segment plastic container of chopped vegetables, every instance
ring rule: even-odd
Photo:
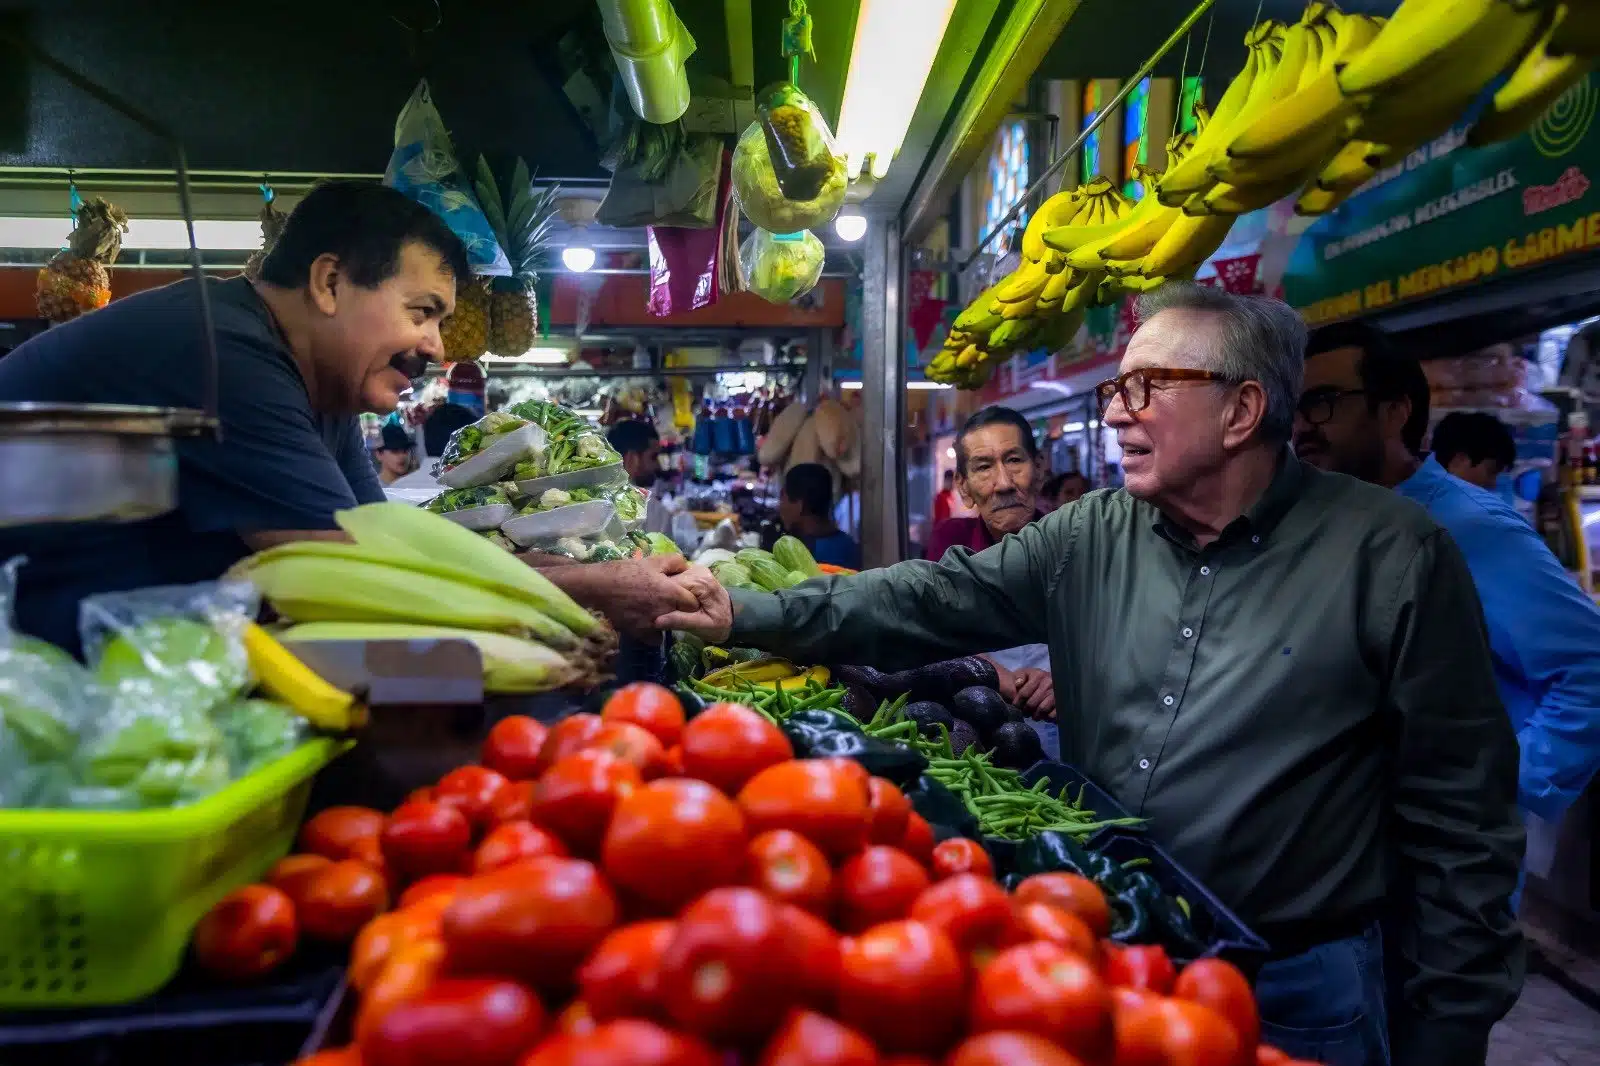
[[[547,432],[535,423],[524,423],[515,428],[488,437],[481,450],[451,465],[441,461],[436,474],[437,480],[446,487],[456,489],[482,485],[501,480],[513,470],[519,462],[544,451],[547,443]],[[483,420],[452,434],[450,447],[458,447],[458,438],[468,430],[476,430]],[[452,454],[447,446],[445,460]]]
[[[481,532],[496,529],[516,515],[516,508],[509,504],[490,504],[451,511],[442,512],[442,516],[474,532]]]
[[[0,1009],[95,1006],[130,1002],[154,992],[179,972],[194,925],[213,904],[232,889],[260,878],[291,846],[317,772],[343,750],[343,742],[318,738],[191,805],[143,811],[0,810]]]
[[[624,484],[629,480],[621,461],[602,466],[535,478],[518,480],[515,484],[520,494],[536,498],[549,489],[569,490],[583,488],[599,488]]]
[[[512,518],[501,525],[501,531],[515,543],[524,548],[565,537],[592,537],[603,532],[616,521],[614,507],[608,500],[597,500],[569,504]]]

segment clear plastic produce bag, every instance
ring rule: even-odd
[[[449,438],[436,470],[437,479],[448,488],[461,489],[490,484],[506,478],[521,464],[534,463],[541,459],[546,449],[547,436],[543,427],[506,412],[495,412],[457,430]]]
[[[758,98],[758,117],[776,182],[786,200],[803,202],[815,200],[846,165],[836,148],[831,130],[821,112],[808,96],[794,84],[782,82],[768,87]]]
[[[824,226],[835,217],[843,203],[848,183],[846,161],[836,158],[815,196],[798,201],[785,196],[774,169],[762,123],[752,122],[740,137],[734,150],[731,169],[733,191],[741,210],[757,226],[774,233],[792,233]]]
[[[750,291],[775,304],[787,303],[810,291],[821,277],[826,252],[820,240],[809,232],[776,234],[758,228],[747,237],[740,249],[740,264],[746,286]]]
[[[90,674],[67,653],[49,643],[15,631],[12,612],[17,571],[26,560],[18,557],[0,566],[0,806],[29,805],[41,782],[39,775],[48,767],[62,766],[75,752],[83,723],[94,718],[100,696]]]

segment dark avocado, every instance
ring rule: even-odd
[[[1045,758],[1043,748],[1037,732],[1026,722],[1004,723],[989,739],[991,758],[995,765],[1016,770],[1025,770]]]
[[[924,737],[937,740],[941,735],[938,726],[942,724],[947,729],[953,729],[955,719],[949,710],[940,704],[932,701],[920,701],[906,705],[903,711],[905,717],[917,723],[918,733]]]
[[[975,685],[960,689],[950,702],[951,711],[956,717],[969,723],[986,743],[991,743],[991,735],[1008,722],[1006,702],[995,689]]]
[[[967,722],[957,719],[951,729],[950,738],[953,755],[960,756],[970,747],[976,745],[981,752],[982,747],[976,730]]]

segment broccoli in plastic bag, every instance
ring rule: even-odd
[[[6,756],[0,769],[8,784],[0,787],[0,805],[21,805],[23,792],[33,793],[33,786],[22,787],[22,767],[57,763],[70,757],[77,747],[80,724],[94,715],[99,695],[88,672],[72,656],[51,644],[14,631],[11,610],[17,569],[26,561],[19,557],[0,567],[0,752]]]
[[[775,304],[787,303],[808,292],[816,285],[824,265],[825,251],[821,241],[809,232],[777,234],[758,228],[745,240],[740,249],[740,264],[748,290]]]
[[[731,181],[740,209],[756,226],[774,233],[790,233],[824,226],[835,217],[843,203],[848,183],[846,162],[834,156],[834,163],[815,197],[807,200],[791,200],[785,196],[776,176],[761,122],[752,122],[737,141],[731,164]]]
[[[305,737],[305,722],[283,704],[264,699],[246,699],[223,705],[213,715],[222,734],[228,758],[237,774],[243,775],[293,751]]]

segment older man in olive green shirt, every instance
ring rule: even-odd
[[[1300,1057],[1340,1066],[1460,1066],[1483,1062],[1488,1031],[1520,992],[1523,947],[1509,907],[1524,841],[1515,806],[1518,751],[1494,684],[1480,607],[1460,552],[1420,507],[1390,492],[1301,464],[1286,449],[1300,384],[1306,330],[1286,305],[1193,286],[1168,286],[1147,298],[1117,379],[1100,387],[1105,424],[1119,434],[1126,488],[1090,493],[980,553],[954,549],[939,563],[914,561],[852,577],[816,580],[775,596],[725,593],[699,571],[687,576],[702,609],[660,623],[781,650],[798,661],[858,661],[895,669],[955,655],[1042,641],[1050,646],[1063,754],[1150,822],[1152,834],[1268,939],[1276,953],[1257,979],[1266,1040]],[[1388,974],[1399,1001],[1386,1001],[1378,919],[1400,973]]]

